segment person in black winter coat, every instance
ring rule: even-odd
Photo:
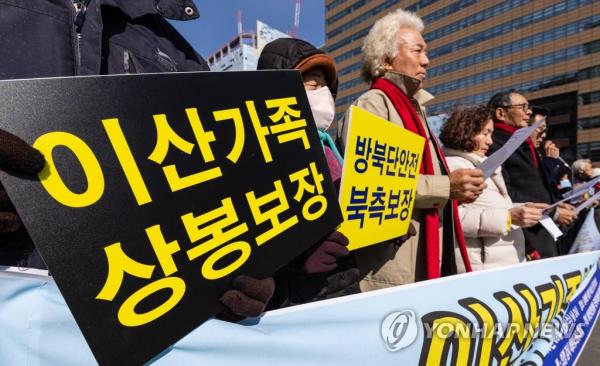
[[[0,79],[16,79],[66,76],[197,71],[210,71],[206,62],[167,20],[190,20],[200,17],[193,0],[1,0],[0,8]],[[45,269],[45,265],[37,253],[4,189],[0,185],[0,265],[12,265]],[[234,290],[227,291],[222,298],[227,310],[222,315],[229,318],[236,318],[260,315],[272,295],[274,284],[272,278],[261,280],[240,276],[233,280]],[[17,137],[0,130],[0,169],[13,171],[34,176],[42,169],[44,162],[42,155]],[[74,98],[73,103],[79,102]]]
[[[334,231],[275,274],[276,290],[270,308],[278,308],[361,292],[358,285],[359,273],[352,254],[347,250],[348,239],[338,231]],[[281,38],[267,44],[262,51],[257,64],[257,70],[276,69],[294,69],[300,71],[316,124],[322,135],[332,122],[335,114],[334,98],[337,92],[338,79],[336,66],[332,58],[302,39]],[[338,150],[332,145],[324,145],[325,153],[332,178],[338,189],[341,172],[341,164],[331,149]]]
[[[502,173],[511,199],[516,203],[533,202],[551,204],[558,199],[556,189],[547,178],[531,137],[529,138],[502,164]],[[528,126],[530,117],[532,113],[527,99],[521,94],[515,91],[509,91],[495,94],[487,104],[493,111],[494,126],[493,143],[488,152],[488,157],[503,146],[517,129]],[[558,256],[558,247],[551,235],[539,224],[523,230],[526,242],[526,250],[530,259],[536,259]],[[576,213],[566,206],[562,205],[549,214],[556,222],[562,225],[569,225],[576,217]]]
[[[138,0],[134,1],[122,0],[5,0],[0,3],[0,46],[2,50],[0,66],[0,79],[36,78],[62,76],[191,71],[209,71],[207,63],[169,23],[166,18],[176,20],[189,20],[198,18],[199,13],[192,0]]]

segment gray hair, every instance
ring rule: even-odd
[[[362,48],[364,61],[361,73],[364,80],[368,83],[372,82],[376,77],[382,76],[385,72],[383,64],[397,56],[399,43],[398,33],[401,28],[406,28],[422,32],[424,28],[424,24],[421,18],[412,12],[399,9],[385,15],[384,17],[375,22],[365,39]]]
[[[579,170],[583,170],[585,164],[592,164],[591,160],[589,159],[579,159],[575,161],[574,161],[571,167],[572,169],[573,176],[578,176],[579,174]]]

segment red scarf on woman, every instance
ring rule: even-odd
[[[378,89],[385,93],[392,103],[395,109],[399,114],[406,129],[425,138],[424,148],[420,173],[427,175],[435,175],[433,159],[428,140],[427,134],[419,116],[405,93],[390,81],[380,77],[376,79],[371,86],[371,89]],[[441,277],[440,268],[439,225],[440,221],[438,209],[434,208],[425,209],[425,243],[427,278],[431,279],[437,278]],[[467,272],[471,272],[471,267],[467,252],[462,228],[459,220],[458,205],[456,201],[452,200],[452,209],[455,234],[457,238],[461,255]],[[440,150],[438,144],[433,140],[437,153],[447,171],[449,172],[444,156]]]
[[[494,127],[496,130],[500,130],[508,133],[511,135],[520,128],[499,122],[494,122]],[[538,159],[534,143],[531,137],[528,137],[526,141],[524,141],[528,144],[532,158],[533,163],[536,168],[538,167]]]

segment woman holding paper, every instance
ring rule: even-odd
[[[459,206],[459,213],[462,224],[469,257],[473,270],[482,270],[521,262],[525,261],[525,241],[521,228],[536,225],[542,217],[542,209],[548,205],[532,203],[513,204],[508,193],[499,167],[486,182],[488,186],[473,203],[464,203]],[[440,138],[444,146],[444,150],[450,170],[478,167],[486,158],[486,154],[492,142],[493,125],[489,108],[482,106],[456,109],[442,129]],[[459,272],[465,272],[458,262]]]

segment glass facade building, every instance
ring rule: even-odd
[[[600,163],[600,0],[506,0],[502,1],[446,0],[326,0],[326,49],[338,63],[340,82],[337,104],[338,117],[348,108],[349,104],[369,88],[360,77],[362,62],[361,43],[374,22],[387,13],[399,8],[414,11],[422,17],[426,25],[424,37],[428,44],[430,64],[425,86],[436,98],[427,104],[428,113],[432,115],[450,113],[455,105],[485,103],[496,92],[511,89],[521,90],[533,104],[545,106],[552,111],[548,120],[550,136],[562,150],[564,158],[586,157]]]

